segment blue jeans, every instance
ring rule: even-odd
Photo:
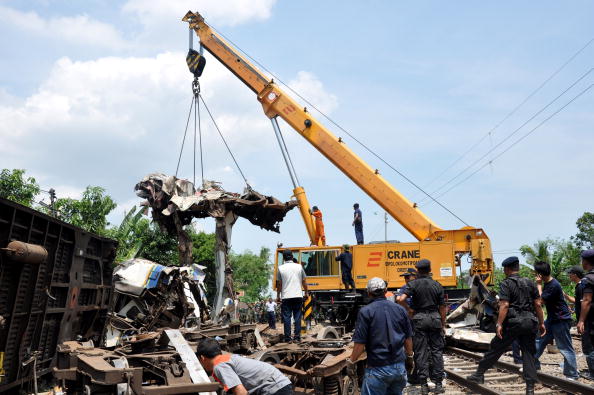
[[[291,317],[294,321],[294,333],[293,340],[300,341],[301,323],[302,312],[301,310],[302,306],[303,298],[288,298],[282,300],[281,308],[284,327],[284,341],[287,342],[291,341]]]
[[[366,368],[360,395],[401,395],[407,383],[407,376],[404,362],[400,362],[380,367],[374,367]]]
[[[579,377],[575,352],[573,347],[570,333],[571,321],[568,320],[551,323],[549,322],[545,322],[546,332],[545,336],[536,338],[536,352],[535,357],[538,359],[543,353],[547,344],[551,342],[554,339],[559,350],[564,358],[563,374],[570,378],[575,378]],[[536,367],[540,366],[539,362]]]

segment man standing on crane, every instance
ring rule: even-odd
[[[354,219],[352,225],[354,226],[356,239],[358,245],[364,244],[363,228],[362,217],[362,213],[360,209],[359,210],[359,205],[360,204],[356,203],[353,205],[354,211]]]
[[[323,221],[323,217],[322,213],[317,206],[313,206],[311,210],[310,209],[310,214],[314,216],[315,220],[315,226],[316,230],[315,239],[315,245],[326,245],[326,241]]]
[[[354,292],[355,286],[352,275],[352,255],[350,251],[350,247],[347,243],[343,247],[343,252],[335,258],[337,261],[341,262],[342,281],[345,286],[346,290],[352,289]]]

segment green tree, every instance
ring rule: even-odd
[[[537,261],[543,261],[549,263],[551,267],[551,275],[559,281],[564,289],[568,293],[573,294],[573,286],[565,272],[570,267],[580,263],[580,248],[576,246],[573,242],[565,240],[560,240],[547,239],[538,241],[532,246],[525,245],[520,248],[522,255],[526,257],[526,262],[532,265]]]
[[[551,256],[550,249],[553,244],[553,241],[549,239],[539,240],[532,245],[534,246],[524,245],[519,248],[521,253],[526,259],[526,263],[531,266],[538,261],[551,262]]]
[[[179,260],[178,243],[176,238],[161,230],[155,223],[151,223],[140,236],[140,243],[141,247],[137,253],[138,256],[166,266],[179,266]]]
[[[24,177],[25,171],[24,169],[15,169],[11,170],[7,169],[3,169],[0,174],[0,197],[8,199],[26,206],[32,207],[34,202],[35,196],[39,194],[40,188],[34,177]]]
[[[236,289],[240,289],[245,291],[245,296],[243,299],[247,302],[253,302],[265,296],[268,292],[269,281],[272,268],[270,261],[271,254],[268,248],[262,247],[259,254],[257,255],[248,250],[240,254],[230,253],[230,260],[234,272],[233,276]]]
[[[55,205],[61,219],[73,225],[78,226],[90,232],[101,234],[107,234],[107,215],[116,208],[116,204],[110,196],[105,194],[105,189],[97,186],[88,186],[85,190],[80,200],[69,198],[58,198]]]
[[[576,225],[578,229],[578,233],[572,237],[572,239],[578,247],[586,249],[594,248],[594,213],[586,212],[576,221]]]
[[[142,249],[144,240],[144,235],[148,230],[150,226],[149,220],[143,217],[142,209],[137,211],[137,207],[134,207],[126,213],[119,226],[110,228],[106,232],[107,236],[118,241],[117,253],[115,263],[119,263],[137,257]]]

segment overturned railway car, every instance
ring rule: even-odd
[[[16,392],[23,385],[30,386],[27,382],[51,372],[56,363],[58,344],[68,340],[87,339],[99,343],[107,314],[111,296],[112,270],[117,245],[115,241],[96,235],[19,204],[0,198],[0,393]]]

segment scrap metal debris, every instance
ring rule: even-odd
[[[485,350],[489,348],[489,343],[494,336],[496,317],[498,306],[498,300],[495,292],[491,290],[482,282],[478,276],[472,276],[470,292],[468,299],[447,316],[446,321],[448,327],[446,330],[446,338],[449,343],[476,349],[480,349]]]
[[[215,308],[214,314],[215,320],[222,310],[224,298],[234,299],[235,293],[233,286],[232,271],[228,258],[232,228],[238,217],[243,217],[253,224],[270,231],[279,232],[279,224],[290,210],[298,205],[297,201],[293,200],[284,203],[273,197],[263,195],[247,187],[242,194],[227,192],[215,181],[206,181],[200,190],[196,190],[191,182],[159,173],[154,173],[147,176],[134,187],[138,196],[147,200],[146,204],[152,208],[152,216],[162,229],[171,235],[177,236],[180,255],[180,264],[184,266],[192,264],[192,241],[182,226],[190,224],[193,218],[213,217],[216,222],[215,239],[215,254],[217,293],[214,304]]]
[[[204,283],[205,275],[203,271],[204,267],[197,265],[178,267],[168,267],[143,259],[133,259],[120,264],[115,268],[113,276],[114,290],[114,296],[105,329],[105,345],[110,348],[121,344],[122,336],[144,333],[160,328],[198,327],[200,323],[209,320],[209,314]]]

